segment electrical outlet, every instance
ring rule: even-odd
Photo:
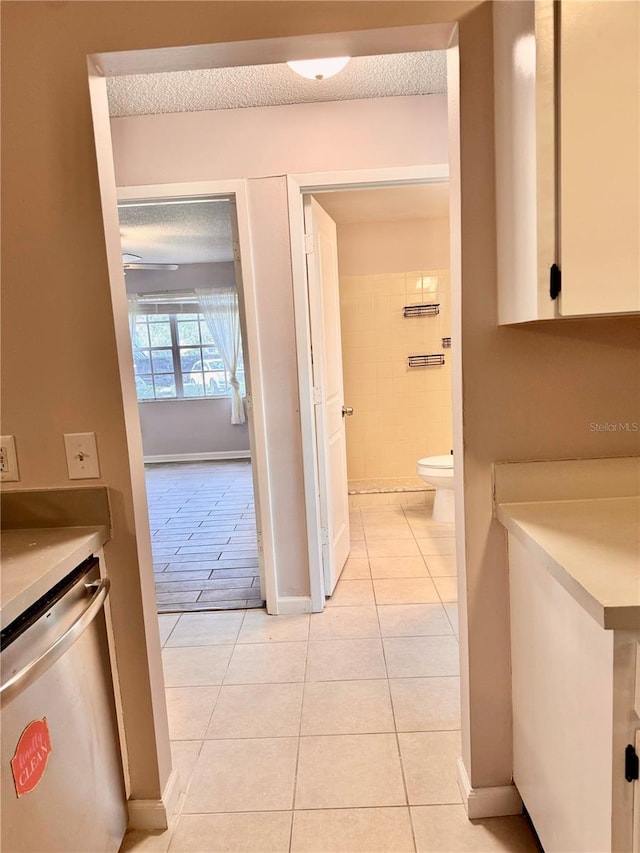
[[[85,433],[65,434],[64,437],[69,479],[79,479],[100,478],[100,473],[95,433]]]
[[[0,436],[0,481],[19,481],[19,476],[15,440],[15,436]]]

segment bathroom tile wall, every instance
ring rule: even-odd
[[[402,271],[340,277],[340,284],[345,404],[354,407],[354,415],[347,421],[347,462],[349,479],[403,478],[415,475],[416,461],[421,457],[449,452],[451,447],[451,379],[450,350],[442,348],[442,337],[451,337],[449,271],[445,269],[414,269]],[[445,353],[445,365],[441,367],[407,368],[407,355],[425,353]],[[404,305],[438,302],[441,312],[436,316],[403,318]]]

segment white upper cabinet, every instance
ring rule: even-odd
[[[556,305],[549,296],[549,269],[557,259],[556,242],[554,11],[551,0],[541,2],[508,0],[493,4],[494,38],[494,62],[497,243],[499,323],[503,324],[553,318],[556,314]]]
[[[640,2],[589,0],[555,3],[550,0],[509,0],[494,4],[494,44],[498,293],[498,322],[504,324],[565,317],[639,312],[640,308]],[[561,293],[555,300],[550,293],[551,266],[556,263],[561,271]]]
[[[565,2],[560,5],[560,135],[560,263],[563,280],[559,311],[563,316],[640,311],[640,4],[635,0],[590,0],[586,2]]]

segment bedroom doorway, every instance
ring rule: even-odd
[[[246,328],[240,296],[242,278],[234,197],[121,199],[118,209],[136,393],[142,440],[157,610],[161,615],[264,607],[258,544],[249,411],[250,388],[249,373],[245,368]]]

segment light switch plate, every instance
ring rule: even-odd
[[[83,433],[65,434],[64,437],[69,479],[83,479],[100,478],[100,473],[95,433]]]
[[[19,476],[15,440],[15,436],[0,436],[0,480],[4,482],[12,482],[19,481]]]

